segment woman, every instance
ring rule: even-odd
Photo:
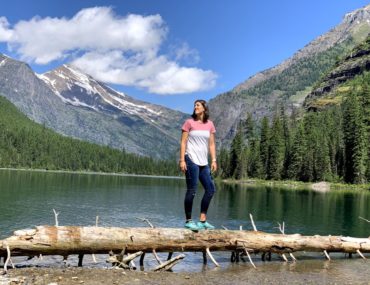
[[[185,173],[186,177],[187,190],[184,203],[186,220],[184,227],[193,230],[214,229],[214,226],[207,222],[207,211],[211,200],[215,191],[215,187],[211,173],[217,170],[215,138],[215,128],[213,122],[208,119],[209,115],[208,108],[205,100],[196,100],[194,104],[194,110],[191,119],[186,120],[182,127],[182,133],[180,151],[180,159],[179,164],[181,171]],[[201,210],[199,222],[195,223],[192,219],[192,211],[193,201],[197,188],[199,179],[205,191],[201,203]],[[211,170],[208,165],[208,149],[211,157]]]

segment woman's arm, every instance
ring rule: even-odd
[[[217,170],[216,154],[216,150],[215,135],[216,134],[212,133],[210,134],[209,145],[209,149],[211,157],[211,171],[213,172]]]
[[[186,145],[188,137],[188,132],[184,131],[182,131],[181,141],[180,146],[180,156],[179,165],[182,172],[185,172],[187,170],[185,160],[185,153]]]

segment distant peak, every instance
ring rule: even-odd
[[[351,12],[345,14],[344,16],[344,20],[348,20],[352,21],[355,19],[362,18],[366,18],[367,20],[370,16],[370,4],[368,5],[363,7],[355,10]]]
[[[75,72],[86,74],[86,73],[77,67],[71,64],[63,64],[62,67],[72,71]]]
[[[364,10],[370,11],[370,4],[368,5],[363,7]]]

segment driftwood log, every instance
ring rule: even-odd
[[[133,228],[99,227],[55,226],[39,226],[34,229],[30,229],[15,231],[13,236],[0,241],[0,257],[7,257],[9,249],[12,256],[23,256],[56,255],[67,256],[73,254],[106,254],[110,251],[119,252],[125,249],[126,253],[143,252],[192,252],[197,251],[201,252],[218,251],[242,251],[246,253],[269,253],[288,254],[298,251],[323,252],[328,253],[333,252],[356,253],[361,254],[370,252],[370,238],[357,238],[337,236],[305,236],[298,234],[275,234],[256,231],[222,230],[210,230],[195,232],[186,229],[168,228]]]

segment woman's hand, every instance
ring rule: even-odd
[[[187,169],[186,162],[184,161],[180,161],[179,164],[180,170],[184,173],[185,173]]]
[[[216,161],[212,161],[211,166],[211,171],[212,173],[217,171],[217,162]]]
[[[185,159],[185,151],[188,138],[189,133],[183,130],[182,133],[180,147],[180,157],[179,164],[180,170],[184,173],[185,173],[187,169]]]

